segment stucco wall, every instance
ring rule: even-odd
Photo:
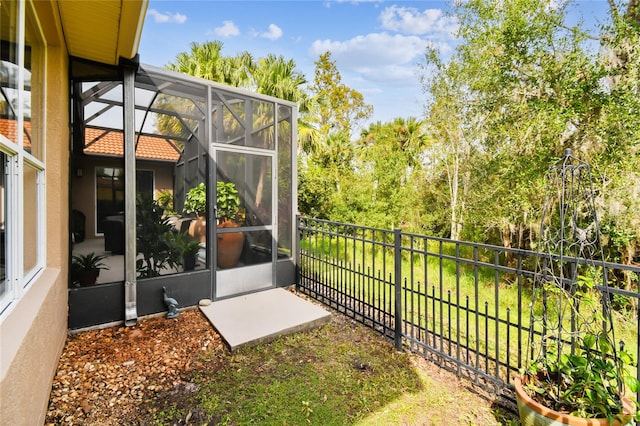
[[[0,348],[1,369],[0,374],[0,423],[4,425],[36,425],[44,423],[52,381],[67,334],[68,293],[67,288],[68,265],[68,158],[69,135],[68,131],[69,115],[67,57],[65,48],[50,46],[48,50],[47,90],[46,107],[47,120],[46,135],[46,269],[30,287],[26,293],[13,307],[0,324],[1,343]]]

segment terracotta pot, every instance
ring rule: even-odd
[[[241,232],[235,232],[231,233],[226,233],[218,234],[217,239],[217,266],[223,269],[230,268],[236,266],[241,255],[244,241],[244,234]],[[217,228],[233,228],[238,227],[238,225],[230,221],[226,221],[219,224]]]
[[[523,387],[523,379],[519,377],[515,377],[514,383],[519,414],[522,426],[558,426],[562,425],[583,426],[612,426],[632,425],[631,415],[623,416],[627,419],[624,423],[618,420],[611,423],[606,418],[588,419],[573,416],[555,411],[542,405],[529,396]],[[625,412],[631,412],[630,408],[629,401],[623,401],[625,408]]]
[[[202,243],[206,242],[206,218],[203,216],[199,216],[192,220],[189,226],[189,235],[196,240]]]

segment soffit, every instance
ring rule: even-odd
[[[57,3],[65,40],[69,55],[111,65],[118,65],[120,58],[131,59],[137,54],[144,20],[149,0],[95,0],[93,1],[58,1]]]

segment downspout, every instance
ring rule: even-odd
[[[120,65],[123,72],[123,123],[124,145],[125,179],[125,255],[124,259],[125,281],[124,297],[125,309],[125,326],[134,326],[137,322],[136,253],[136,173],[135,140],[135,77],[139,63],[137,55],[132,61],[120,59]]]

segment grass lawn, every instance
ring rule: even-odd
[[[204,368],[193,372],[190,380],[196,390],[190,395],[169,394],[154,402],[153,416],[158,424],[183,424],[186,419],[193,424],[329,425],[486,425],[517,424],[512,413],[493,406],[492,400],[474,391],[468,383],[418,357],[397,350],[378,334],[334,312],[332,322],[322,328],[281,338],[270,343],[228,354],[228,360],[211,370]],[[204,362],[220,354],[204,353],[199,357]]]

